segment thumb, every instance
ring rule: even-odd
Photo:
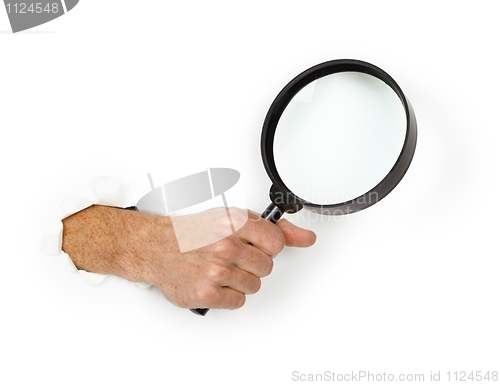
[[[310,247],[315,243],[316,239],[316,234],[309,230],[303,229],[294,225],[285,219],[280,219],[276,224],[281,230],[285,236],[286,246],[299,247]]]

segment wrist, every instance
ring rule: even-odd
[[[121,222],[123,226],[120,236],[115,239],[115,254],[113,258],[115,262],[116,270],[113,274],[118,275],[132,282],[143,282],[156,285],[159,278],[159,269],[156,267],[163,264],[169,259],[169,255],[174,253],[178,249],[172,223],[169,217],[150,215],[132,211],[133,212],[121,213]]]
[[[96,273],[117,275],[134,282],[141,282],[154,283],[156,279],[155,275],[154,260],[167,257],[164,252],[160,255],[160,250],[164,251],[165,247],[160,242],[175,242],[175,236],[170,237],[168,233],[173,233],[170,218],[144,214],[136,211],[126,210],[106,206],[94,205],[63,220],[63,243],[62,248],[70,257],[78,269]],[[167,245],[174,249],[176,245]]]

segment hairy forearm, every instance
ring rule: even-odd
[[[151,268],[147,256],[154,250],[175,249],[176,244],[164,245],[165,242],[172,242],[172,237],[164,237],[173,231],[169,218],[144,214],[133,211],[120,209],[104,206],[94,205],[63,220],[63,251],[67,253],[73,261],[78,269],[96,273],[117,275],[134,282],[147,282],[152,283]]]

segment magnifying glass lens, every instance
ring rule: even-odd
[[[286,187],[303,200],[320,205],[330,205],[348,201],[356,198],[371,190],[385,178],[395,164],[402,151],[406,135],[407,117],[402,102],[392,88],[375,76],[359,72],[339,72],[319,78],[308,84],[295,95],[284,110],[277,125],[273,144],[274,158],[277,170]]]

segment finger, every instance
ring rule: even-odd
[[[242,252],[238,254],[237,258],[233,262],[238,268],[245,271],[250,273],[259,278],[267,276],[272,272],[273,266],[273,260],[271,256],[251,244],[243,243],[242,241],[243,245]]]
[[[235,266],[231,270],[230,268],[231,273],[224,281],[220,282],[221,286],[230,288],[239,292],[246,294],[254,294],[258,292],[261,286],[261,280],[254,275]]]
[[[196,308],[226,309],[236,309],[242,307],[247,299],[243,293],[228,287],[224,287],[208,285],[199,290],[196,302],[197,303]]]
[[[283,248],[285,244],[285,238],[283,233],[278,226],[262,218],[253,212],[249,211],[248,214],[248,220],[243,227],[236,232],[235,236],[244,242],[249,243],[271,256],[277,255]]]
[[[220,308],[225,309],[232,309],[230,310],[241,308],[245,304],[246,300],[246,296],[242,293],[228,287],[221,287],[220,290],[222,299],[220,303]],[[216,307],[211,307],[214,308]]]
[[[294,225],[285,219],[281,219],[276,224],[281,230],[285,237],[286,242],[286,246],[301,247],[310,247],[315,243],[316,239],[316,234],[312,231],[301,228]]]

